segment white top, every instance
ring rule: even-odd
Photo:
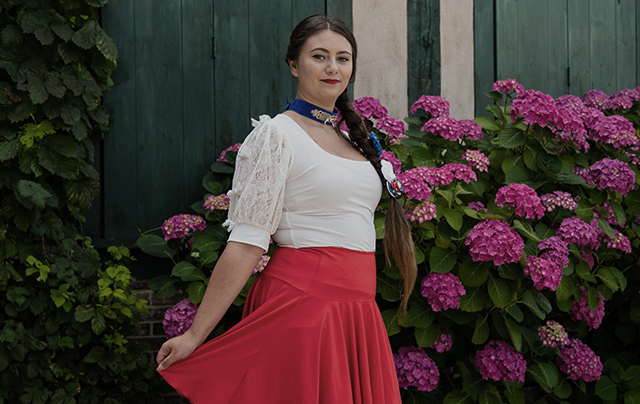
[[[245,140],[238,152],[232,189],[228,194],[230,200],[229,217],[225,224],[231,232],[229,240],[255,245],[267,250],[270,236],[280,246],[296,248],[313,247],[341,247],[359,251],[375,251],[375,230],[373,222],[374,212],[380,198],[382,189],[379,177],[368,161],[357,161],[336,156],[327,152],[314,142],[293,119],[281,113],[272,119],[265,115],[260,116],[260,122],[253,120],[254,129]]]

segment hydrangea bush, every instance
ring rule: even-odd
[[[390,162],[406,192],[399,198],[413,232],[419,273],[407,314],[398,311],[400,273],[396,267],[385,262],[382,244],[385,212],[391,198],[385,194],[375,213],[378,268],[378,301],[393,350],[404,402],[473,403],[586,402],[640,402],[640,350],[638,346],[640,315],[638,252],[640,247],[639,128],[640,87],[609,95],[593,90],[581,98],[567,94],[557,99],[508,79],[495,82],[487,110],[492,116],[460,121],[449,116],[449,103],[439,96],[423,95],[410,108],[411,115],[402,121],[389,116],[387,109],[372,97],[355,100],[354,106],[385,148],[380,157]],[[167,239],[147,232],[138,242],[144,250],[175,260],[173,276],[155,279],[154,285],[162,297],[180,292],[196,304],[200,302],[209,274],[228,236],[220,224],[225,220],[237,145],[225,150],[203,181],[208,194],[192,207],[205,224],[173,231],[180,237]],[[253,277],[235,303],[241,307]],[[253,273],[258,273],[269,259],[266,255]],[[220,332],[234,322],[223,319]]]

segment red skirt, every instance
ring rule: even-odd
[[[216,404],[239,403],[400,404],[401,400],[393,358],[384,325],[375,300],[376,275],[374,254],[333,247],[297,249],[278,248],[250,290],[241,321],[223,335],[204,344],[188,357],[175,363],[160,373],[179,393],[195,404],[208,403]]]

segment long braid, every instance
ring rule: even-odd
[[[401,309],[406,312],[408,300],[414,287],[417,274],[417,268],[415,260],[415,251],[410,226],[405,217],[403,209],[396,199],[392,197],[389,209],[385,217],[385,232],[384,241],[385,255],[388,265],[390,265],[389,252],[390,252],[399,268],[400,272],[404,279],[403,286],[404,291],[401,304]],[[336,99],[336,106],[349,130],[349,137],[354,147],[363,152],[378,174],[384,189],[386,190],[386,181],[382,173],[380,160],[375,149],[369,140],[367,127],[359,114],[354,110],[346,90]],[[335,128],[339,132],[339,123]]]

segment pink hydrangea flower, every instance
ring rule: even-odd
[[[448,334],[443,332],[438,340],[433,343],[430,348],[435,349],[438,353],[442,353],[446,352],[450,350],[452,346],[452,340],[451,335]]]
[[[628,254],[632,252],[632,250],[629,239],[619,231],[615,229],[613,229],[615,236],[614,238],[609,238],[606,234],[602,233],[602,241],[605,241],[608,248],[617,249]]]
[[[475,173],[469,166],[463,164],[453,163],[443,165],[442,170],[448,170],[452,174],[455,179],[463,181],[468,184],[471,180],[477,181],[477,177]]]
[[[493,85],[493,91],[498,91],[503,93],[508,94],[514,91],[519,94],[524,92],[524,86],[518,82],[514,79],[508,79],[504,80],[500,80],[496,81]]]
[[[263,255],[256,266],[253,270],[251,276],[255,275],[263,271],[270,259],[270,256],[266,255]]]
[[[432,391],[437,387],[439,380],[439,371],[434,361],[428,357],[422,348],[412,347],[401,347],[397,354],[393,354],[394,361],[398,379],[399,387],[406,389],[411,386],[415,387],[421,391]]]
[[[547,346],[553,348],[566,346],[569,342],[569,337],[563,326],[557,322],[553,320],[548,320],[545,325],[537,328],[539,337],[542,342],[543,346]]]
[[[441,186],[450,184],[453,180],[454,176],[451,170],[444,167],[417,167],[421,169],[420,171],[425,182],[432,186]]]
[[[569,143],[573,144],[577,150],[581,150],[585,153],[589,151],[590,147],[586,134],[581,133],[577,134],[569,132],[562,131],[558,131],[556,134],[556,139],[560,144],[560,142]]]
[[[423,172],[425,167],[417,167],[398,174],[397,177],[401,184],[407,197],[411,199],[422,200],[426,201],[430,197],[432,192],[427,183]]]
[[[599,306],[593,311],[589,308],[587,298],[587,292],[584,287],[580,287],[582,294],[580,301],[575,301],[569,313],[570,313],[572,319],[577,321],[582,320],[588,325],[590,329],[595,329],[599,327],[605,314],[604,301],[604,297],[598,290],[599,300]]]
[[[206,201],[204,202],[203,207],[212,211],[215,210],[228,210],[229,206],[229,197],[224,193],[216,196],[212,195],[208,197]]]
[[[606,189],[618,192],[623,195],[633,189],[635,182],[635,174],[631,169],[628,164],[616,159],[611,159],[606,158],[595,163],[590,167],[589,172],[585,180],[588,184],[595,184],[598,189]]]
[[[574,243],[581,245],[591,245],[596,244],[599,234],[594,227],[584,221],[580,218],[576,216],[576,217],[565,218],[562,222],[557,230],[556,235],[558,237],[568,244]]]
[[[533,218],[537,215],[540,220],[544,215],[544,208],[541,203],[541,201],[534,189],[525,184],[512,183],[499,189],[496,195],[495,201],[498,206],[502,207],[506,205],[510,208],[514,207],[516,214],[522,217]]]
[[[526,258],[527,265],[523,270],[525,275],[531,276],[534,283],[534,287],[539,290],[542,290],[545,286],[551,290],[555,291],[561,280],[563,271],[554,261],[545,259],[530,255]]]
[[[462,159],[467,161],[470,166],[477,170],[481,172],[488,172],[488,167],[490,163],[489,159],[479,150],[467,150],[462,154]]]
[[[449,116],[450,103],[440,96],[422,95],[418,100],[414,102],[409,111],[413,114],[419,109],[423,110],[429,114],[433,117],[444,116]]]
[[[556,106],[557,114],[552,118],[554,119],[550,122],[558,129],[572,134],[586,136],[586,130],[582,120],[577,113],[565,107],[561,106]]]
[[[387,133],[390,136],[398,140],[403,140],[409,137],[405,135],[406,127],[404,122],[387,115],[378,119],[376,122],[375,127],[382,131]]]
[[[610,144],[617,148],[624,146],[636,146],[640,145],[640,142],[637,137],[632,123],[620,115],[604,116],[594,125],[592,130],[590,133],[591,138],[597,141]]]
[[[544,194],[540,197],[541,203],[549,212],[553,211],[557,207],[561,207],[568,210],[572,211],[577,208],[577,203],[570,193],[558,190],[552,193]]]
[[[221,162],[228,162],[225,157],[227,152],[237,152],[242,144],[243,143],[237,143],[232,146],[229,147],[222,151],[218,158],[217,157],[216,161]]]
[[[640,101],[640,92],[636,89],[626,89],[615,93],[611,95],[608,101],[607,105],[607,109],[615,110],[616,109],[628,109],[632,108],[634,101]]]
[[[421,281],[421,295],[426,297],[434,312],[452,308],[458,309],[460,305],[460,296],[465,295],[466,292],[458,277],[451,273],[439,274],[441,273],[430,273]]]
[[[607,108],[609,100],[609,97],[603,92],[597,89],[593,89],[584,94],[582,99],[584,103],[584,105],[588,107],[595,108],[601,111]]]
[[[198,230],[204,230],[207,226],[205,220],[201,217],[196,215],[182,214],[174,216],[164,222],[161,228],[163,232],[165,241],[172,239],[181,239],[187,236],[191,233]]]
[[[526,367],[526,363],[522,355],[513,347],[503,341],[490,340],[485,347],[477,352],[475,358],[475,366],[485,380],[491,379],[495,381],[504,380],[510,382],[524,382]]]
[[[472,209],[477,210],[475,211],[482,210],[487,210],[485,206],[482,202],[470,202],[467,206]]]
[[[511,119],[515,122],[518,115],[522,115],[524,123],[528,125],[537,124],[544,127],[550,122],[554,121],[557,114],[557,110],[555,101],[551,96],[535,90],[529,90],[519,94],[514,100],[511,109]]]
[[[451,141],[457,141],[465,136],[458,121],[447,116],[438,116],[440,117],[433,118],[426,122],[421,129],[422,131],[430,133],[435,136],[439,136]]]
[[[167,339],[175,337],[184,334],[191,326],[197,310],[197,306],[192,303],[189,299],[184,299],[166,311],[164,315],[163,323],[162,323]]]
[[[559,97],[555,100],[557,106],[562,106],[575,112],[577,112],[582,109],[586,108],[583,102],[579,97],[572,95],[566,94],[568,95],[563,95]]]
[[[474,121],[470,120],[463,119],[458,121],[458,123],[460,130],[464,135],[464,139],[477,140],[483,137],[482,131],[482,127]]]
[[[427,201],[422,202],[422,203],[408,209],[407,210],[405,216],[412,222],[417,221],[420,223],[437,218],[437,211],[436,206],[434,203]]]
[[[362,97],[354,100],[352,104],[354,108],[364,119],[368,119],[373,118],[378,119],[383,117],[387,115],[388,113],[387,109],[382,105],[378,99],[371,97]]]
[[[402,165],[401,163],[396,157],[393,152],[385,150],[383,150],[379,158],[387,161],[391,164],[393,169],[396,174],[400,173],[402,169]]]
[[[570,339],[569,343],[561,349],[560,355],[558,355],[557,360],[560,370],[570,376],[573,380],[577,380],[582,377],[585,382],[590,382],[599,380],[602,374],[603,366],[599,357],[586,345],[581,341],[577,339]]]
[[[476,224],[466,238],[465,243],[470,248],[469,252],[474,261],[492,261],[496,266],[519,261],[522,255],[524,248],[524,242],[514,229],[509,226],[505,221],[499,220],[484,220]]]
[[[541,241],[538,245],[539,250],[542,251],[540,258],[551,261],[557,264],[558,267],[562,269],[566,268],[569,262],[569,256],[568,244],[559,237],[557,236],[553,236]]]
[[[589,176],[589,168],[587,168],[579,166],[575,166],[571,171],[586,181]]]

